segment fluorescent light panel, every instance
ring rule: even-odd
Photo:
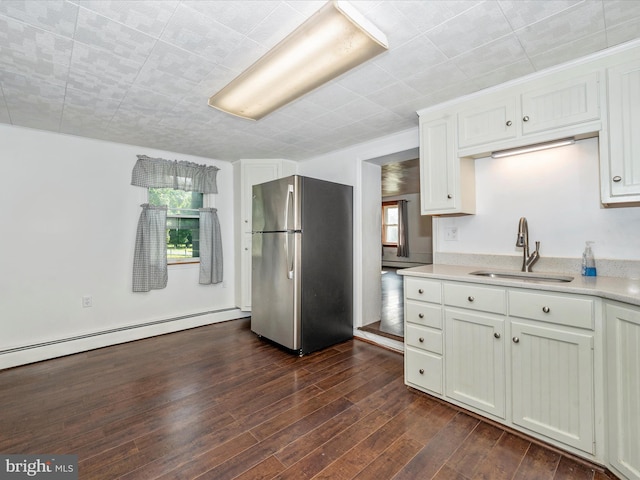
[[[571,138],[564,139],[520,147],[493,152],[490,156],[494,158],[499,158],[516,155],[538,151],[563,146],[570,145],[575,143],[575,139]]]
[[[240,117],[257,120],[388,49],[386,36],[347,3],[340,1],[331,1],[324,6],[266,54],[216,94],[209,98],[209,106]]]

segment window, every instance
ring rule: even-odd
[[[382,242],[384,246],[397,246],[398,240],[398,203],[394,201],[382,203]]]
[[[184,263],[192,263],[199,262],[199,224],[200,220],[199,209],[203,207],[203,194],[198,192],[190,192],[168,188],[148,188],[149,204],[158,206],[167,205],[167,264]]]

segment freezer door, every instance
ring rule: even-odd
[[[300,233],[280,232],[278,233],[254,233],[252,237],[252,305],[251,328],[253,332],[292,350],[299,350],[301,346],[300,334],[299,267],[300,263],[296,253],[300,251]]]
[[[300,177],[294,175],[253,186],[252,211],[252,225],[254,231],[275,231],[298,230],[300,224],[299,189]]]

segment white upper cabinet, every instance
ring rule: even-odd
[[[581,76],[523,93],[521,97],[522,120],[522,131],[523,135],[546,131],[550,131],[577,124],[593,121],[600,119],[598,80],[598,72],[594,72],[587,75]]]
[[[475,213],[475,186],[474,163],[469,159],[462,160],[456,155],[455,148],[454,120],[449,116],[420,118],[420,166],[421,212],[424,215]]]
[[[600,130],[598,121],[600,117],[598,71],[587,74],[563,80],[566,76],[529,82],[521,86],[507,89],[504,93],[487,95],[478,100],[471,101],[468,106],[462,105],[457,117],[458,154],[464,156],[481,156],[495,150],[530,144]]]
[[[640,134],[640,67],[640,59],[636,59],[607,70],[608,104],[609,121],[608,138],[608,151],[601,151],[601,200],[604,205],[610,204],[636,202],[640,202]]]

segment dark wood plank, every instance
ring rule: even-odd
[[[250,320],[241,319],[0,371],[0,451],[7,453],[78,453],[80,478],[119,480],[266,479],[305,478],[337,480],[403,478],[470,480],[476,478],[605,480],[605,474],[483,421],[403,385],[403,356],[355,339],[300,358],[260,340],[250,330]]]

